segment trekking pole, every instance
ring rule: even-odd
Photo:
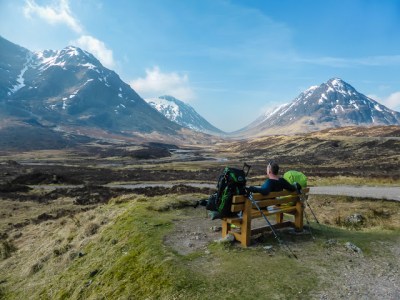
[[[313,240],[315,240],[315,237],[314,237],[311,229],[311,225],[309,221],[308,216],[305,210],[303,210],[306,221],[311,235]]]
[[[282,241],[279,237],[277,233],[270,222],[257,203],[253,197],[252,193],[249,193],[248,199],[249,198],[253,205],[255,205],[258,210],[262,215],[265,220],[273,233],[274,237],[276,238],[278,242],[281,246],[285,246],[292,255],[297,259],[299,259],[298,258],[288,245]]]
[[[301,190],[300,192],[300,196],[303,202],[305,202],[309,208],[314,218],[317,223],[317,224],[321,225],[316,216],[310,205],[303,192]]]
[[[244,163],[243,168],[243,172],[245,167],[246,169],[247,167],[246,177],[247,177],[251,168],[251,166],[246,163]]]
[[[305,196],[302,191],[300,191],[300,195],[301,201],[307,205],[311,212],[316,222],[319,226],[322,231],[324,231],[324,229],[322,225],[317,218],[306,197]],[[329,230],[329,226],[327,226],[326,231],[328,237],[332,236],[333,235],[330,229]],[[304,213],[306,217],[307,222],[308,222],[306,212],[304,209]],[[311,231],[310,232],[311,234]]]

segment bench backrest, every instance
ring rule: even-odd
[[[254,193],[253,196],[254,199],[260,207],[264,207],[278,204],[282,204],[293,203],[294,206],[296,201],[300,201],[300,195],[296,192],[284,191],[279,192],[272,192],[267,195],[263,195],[259,193]],[[243,195],[237,195],[233,196],[231,208],[231,212],[238,212],[244,210],[245,202],[247,197]],[[307,196],[308,198],[309,188],[305,188],[302,191],[306,198]]]

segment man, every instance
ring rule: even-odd
[[[260,193],[267,196],[270,192],[276,192],[284,190],[296,191],[296,187],[285,180],[285,179],[278,176],[279,170],[279,165],[274,161],[270,161],[267,166],[266,173],[268,178],[261,187],[250,186],[247,190],[254,193]]]

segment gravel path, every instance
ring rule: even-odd
[[[310,188],[310,194],[338,195],[350,196],[357,197],[363,197],[379,199],[391,200],[400,201],[400,187],[387,187],[379,186],[381,187],[361,186],[350,186],[344,185],[342,186],[319,186]]]

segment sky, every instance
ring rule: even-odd
[[[300,93],[311,86],[319,85],[334,77],[339,77],[364,94],[394,110],[400,111],[400,0],[150,0],[0,0],[0,35],[14,43],[33,51],[50,49],[59,50],[72,44],[93,53],[105,67],[113,70],[143,98],[171,95],[189,104],[214,126],[229,132],[242,128],[267,111],[279,105],[293,101]]]

